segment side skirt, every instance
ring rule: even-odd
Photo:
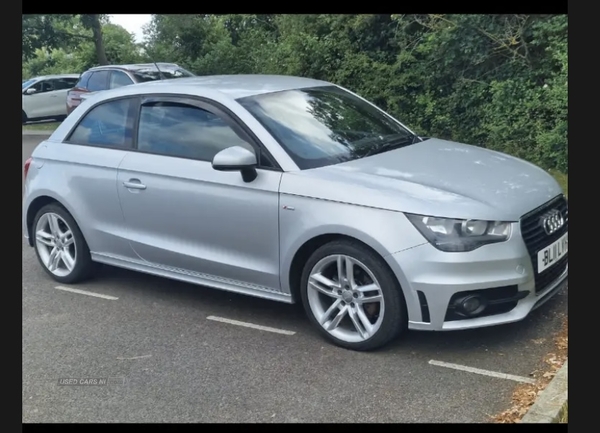
[[[91,257],[93,261],[131,270],[189,283],[232,292],[290,304],[294,303],[291,295],[276,291],[272,289],[222,277],[190,271],[127,258],[100,253],[91,252]]]

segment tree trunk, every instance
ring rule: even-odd
[[[90,16],[91,25],[97,57],[98,63],[101,65],[108,65],[109,63],[106,54],[103,41],[102,28],[98,14],[94,14]]]

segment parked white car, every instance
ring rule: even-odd
[[[49,120],[61,120],[66,117],[67,113],[66,100],[67,92],[74,87],[79,79],[79,74],[65,74],[61,75],[51,75],[32,78],[22,82],[22,118],[23,124],[30,121]]]

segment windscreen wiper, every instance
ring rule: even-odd
[[[419,138],[417,135],[410,135],[405,137],[394,139],[387,142],[376,148],[372,149],[365,154],[364,157],[370,156],[382,153],[390,150],[399,148],[407,146],[415,143],[421,140]]]

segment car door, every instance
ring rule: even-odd
[[[279,291],[278,191],[281,173],[242,127],[228,115],[211,104],[197,100],[174,97],[148,97],[141,101],[136,150],[126,155],[118,169],[118,187],[120,200],[132,247],[141,258],[155,266],[214,280],[225,278],[233,284],[244,285],[250,284],[264,288]],[[247,184],[239,172],[223,172],[214,170],[211,164],[213,156],[219,151],[232,146],[241,146],[258,153],[260,162],[257,179]]]
[[[40,117],[48,117],[55,116],[62,111],[58,106],[62,103],[64,109],[64,98],[60,98],[61,90],[56,88],[57,80],[53,79],[48,79],[43,82],[42,87],[41,109],[44,110],[40,113]]]
[[[57,169],[57,175],[61,177],[61,172],[68,173],[68,201],[75,210],[90,249],[93,255],[100,255],[105,258],[118,257],[131,259],[134,255],[125,232],[125,226],[117,192],[117,168],[122,159],[131,149],[133,141],[133,121],[138,107],[137,99],[129,97],[104,101],[89,109],[68,135],[64,143],[52,143],[53,146],[68,146],[64,152],[57,151],[61,156],[60,163],[64,167]]]
[[[29,119],[41,118],[48,116],[55,98],[52,93],[53,88],[52,85],[51,80],[42,80],[29,87],[35,89],[35,92],[30,94],[24,94],[24,99],[25,111]]]
[[[59,78],[49,80],[51,90],[48,92],[49,96],[49,104],[45,116],[54,116],[58,117],[62,116],[66,116],[66,98],[68,90],[74,87],[77,79],[71,78]]]

